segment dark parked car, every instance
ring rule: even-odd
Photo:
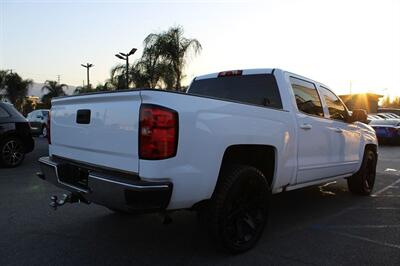
[[[400,144],[400,120],[398,119],[382,119],[378,120],[373,120],[368,124],[373,127],[376,133],[378,139],[380,143],[385,143]]]
[[[41,110],[36,110],[32,112],[27,115],[27,119],[30,124],[32,134],[37,135],[41,135],[45,137],[47,136],[48,130],[48,125],[47,127],[49,111],[48,109],[39,109]]]
[[[396,108],[378,108],[378,113],[393,113],[400,116],[400,109]]]
[[[26,153],[28,153],[32,151],[34,147],[34,141],[31,134],[30,126],[28,122],[11,104],[5,103],[0,102],[0,165],[7,167],[13,167],[17,166],[22,163]]]

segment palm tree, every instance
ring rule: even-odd
[[[183,77],[183,70],[186,63],[186,59],[190,52],[197,54],[201,51],[202,47],[200,43],[197,39],[189,39],[183,36],[184,32],[183,28],[180,26],[175,27],[171,27],[168,31],[159,33],[157,34],[153,33],[147,36],[145,40],[144,39],[145,50],[157,51],[156,52],[164,61],[170,65],[173,70],[175,77],[175,87],[177,90],[181,90],[181,81]]]
[[[48,106],[49,107],[50,107],[52,98],[66,95],[64,89],[68,89],[68,85],[64,84],[58,84],[57,81],[46,80],[45,84],[41,89],[42,91],[46,91],[47,89],[47,93],[46,94],[42,96],[42,102]]]
[[[5,84],[7,76],[9,71],[7,70],[0,70],[0,92],[4,90],[6,85],[7,84]]]
[[[95,91],[108,91],[112,90],[112,84],[108,81],[107,81],[103,84],[98,84],[95,89]]]
[[[164,87],[171,90],[175,84],[175,73],[171,65],[163,59],[154,47],[146,47],[140,59],[130,66],[128,75],[129,79],[129,84],[134,86],[136,88],[160,88]],[[122,64],[117,64],[111,71],[111,77],[109,81],[116,90],[125,89],[126,80],[126,66]]]
[[[146,88],[152,87],[152,84],[154,84],[154,78],[151,78],[147,69],[148,63],[143,61],[138,61],[132,65],[128,70],[129,71],[128,75],[129,79],[128,84],[132,85],[136,88],[143,87],[148,87]],[[126,89],[126,65],[119,64],[112,68],[111,73],[111,77],[109,81],[116,90]]]
[[[4,97],[8,99],[18,110],[21,110],[23,104],[28,92],[29,87],[32,85],[33,81],[29,79],[22,79],[17,73],[13,73],[8,71],[0,71],[0,90],[2,94],[2,98]]]
[[[125,74],[126,68],[124,64],[118,64],[112,68],[110,72],[110,79],[106,82],[109,82],[114,89],[117,90],[126,89],[126,76]]]
[[[94,91],[91,87],[85,86],[79,86],[77,87],[76,87],[73,93],[75,94],[79,94],[92,92]]]

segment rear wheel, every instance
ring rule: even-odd
[[[11,137],[6,139],[0,144],[0,164],[6,167],[15,167],[21,164],[25,156],[25,149],[23,144],[22,141],[15,137]]]
[[[351,177],[347,179],[348,185],[349,190],[354,194],[363,195],[370,195],[373,189],[375,181],[376,173],[376,167],[377,159],[376,155],[372,150],[366,149],[364,153],[364,158],[360,170]]]
[[[246,251],[253,247],[258,241],[262,235],[267,219],[267,215],[270,192],[269,185],[264,176],[260,171],[253,167],[245,166],[237,166],[225,172],[219,184],[218,184],[209,208],[209,215],[212,232],[220,245],[231,253],[238,253]]]

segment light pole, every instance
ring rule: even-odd
[[[119,54],[115,54],[116,57],[118,58],[126,61],[126,87],[128,90],[129,84],[129,56],[134,54],[137,50],[136,48],[132,48],[130,52],[125,54],[125,53],[120,52]]]
[[[88,90],[90,86],[89,77],[89,71],[90,67],[92,67],[95,65],[87,63],[86,65],[82,64],[80,65],[86,68],[87,70],[87,84]]]

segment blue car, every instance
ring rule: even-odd
[[[373,120],[368,124],[373,127],[376,133],[379,142],[382,143],[400,144],[400,120],[398,119],[375,119],[377,120]]]

